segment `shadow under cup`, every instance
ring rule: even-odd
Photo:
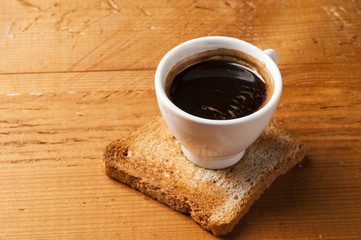
[[[281,94],[282,86],[281,76],[277,66],[273,60],[261,50],[254,46],[241,40],[225,37],[206,37],[204,38],[194,39],[177,46],[166,54],[158,66],[155,79],[155,89],[160,110],[168,126],[174,135],[181,144],[183,152],[188,159],[199,166],[212,169],[219,169],[228,167],[239,161],[242,157],[247,147],[254,142],[268,124],[276,108]],[[216,120],[201,118],[190,114],[177,107],[171,100],[169,94],[170,87],[175,76],[183,69],[195,63],[215,57],[220,58],[231,58],[238,63],[257,72],[262,77],[266,84],[266,90],[267,96],[263,105],[255,112],[244,117],[226,120]]]

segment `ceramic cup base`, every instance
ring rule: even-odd
[[[193,154],[182,145],[181,147],[183,152],[188,159],[193,163],[198,166],[205,168],[214,169],[223,169],[231,166],[235,164],[240,160],[241,160],[245,152],[245,150],[241,152],[231,156],[219,158],[200,158],[196,156]]]

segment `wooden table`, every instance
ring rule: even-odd
[[[0,9],[0,239],[216,239],[213,235],[203,230],[187,216],[180,214],[128,187],[110,179],[104,174],[101,163],[102,151],[106,144],[115,139],[125,137],[128,131],[146,123],[159,113],[155,97],[153,82],[156,66],[166,52],[183,41],[206,35],[223,35],[247,40],[263,49],[275,48],[281,57],[279,65],[284,81],[284,92],[274,118],[279,127],[288,131],[306,144],[309,150],[304,163],[278,179],[255,204],[227,238],[248,239],[361,239],[361,0],[319,1],[246,1],[227,0],[219,1],[179,1],[63,0],[0,0]]]

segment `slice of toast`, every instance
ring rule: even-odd
[[[264,132],[247,150],[243,158],[235,165],[225,169],[219,170],[204,169],[193,164],[183,155],[180,144],[171,133],[162,118],[158,117],[148,124],[130,133],[126,139],[114,141],[106,147],[103,157],[103,164],[107,175],[118,180],[167,205],[171,208],[182,213],[188,214],[205,229],[216,235],[223,235],[229,233],[264,191],[279,176],[285,173],[303,159],[305,151],[302,145],[288,135],[271,124],[266,128]]]

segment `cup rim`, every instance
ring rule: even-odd
[[[236,38],[223,36],[207,36],[189,40],[176,46],[166,53],[158,65],[155,75],[155,89],[157,97],[167,109],[172,111],[178,115],[190,121],[208,125],[231,125],[250,121],[260,116],[273,109],[274,105],[277,105],[281,95],[282,89],[282,79],[281,74],[277,65],[264,51],[254,45],[242,40]],[[186,112],[174,104],[168,97],[165,90],[162,86],[162,80],[160,76],[164,69],[169,59],[177,52],[190,45],[204,41],[216,41],[214,40],[224,41],[228,41],[245,45],[248,48],[250,48],[257,52],[261,53],[263,59],[257,59],[267,64],[267,69],[272,76],[274,83],[274,89],[273,94],[269,101],[264,106],[253,113],[243,117],[233,119],[219,120],[202,118]],[[232,48],[223,46],[219,48],[234,49]]]

